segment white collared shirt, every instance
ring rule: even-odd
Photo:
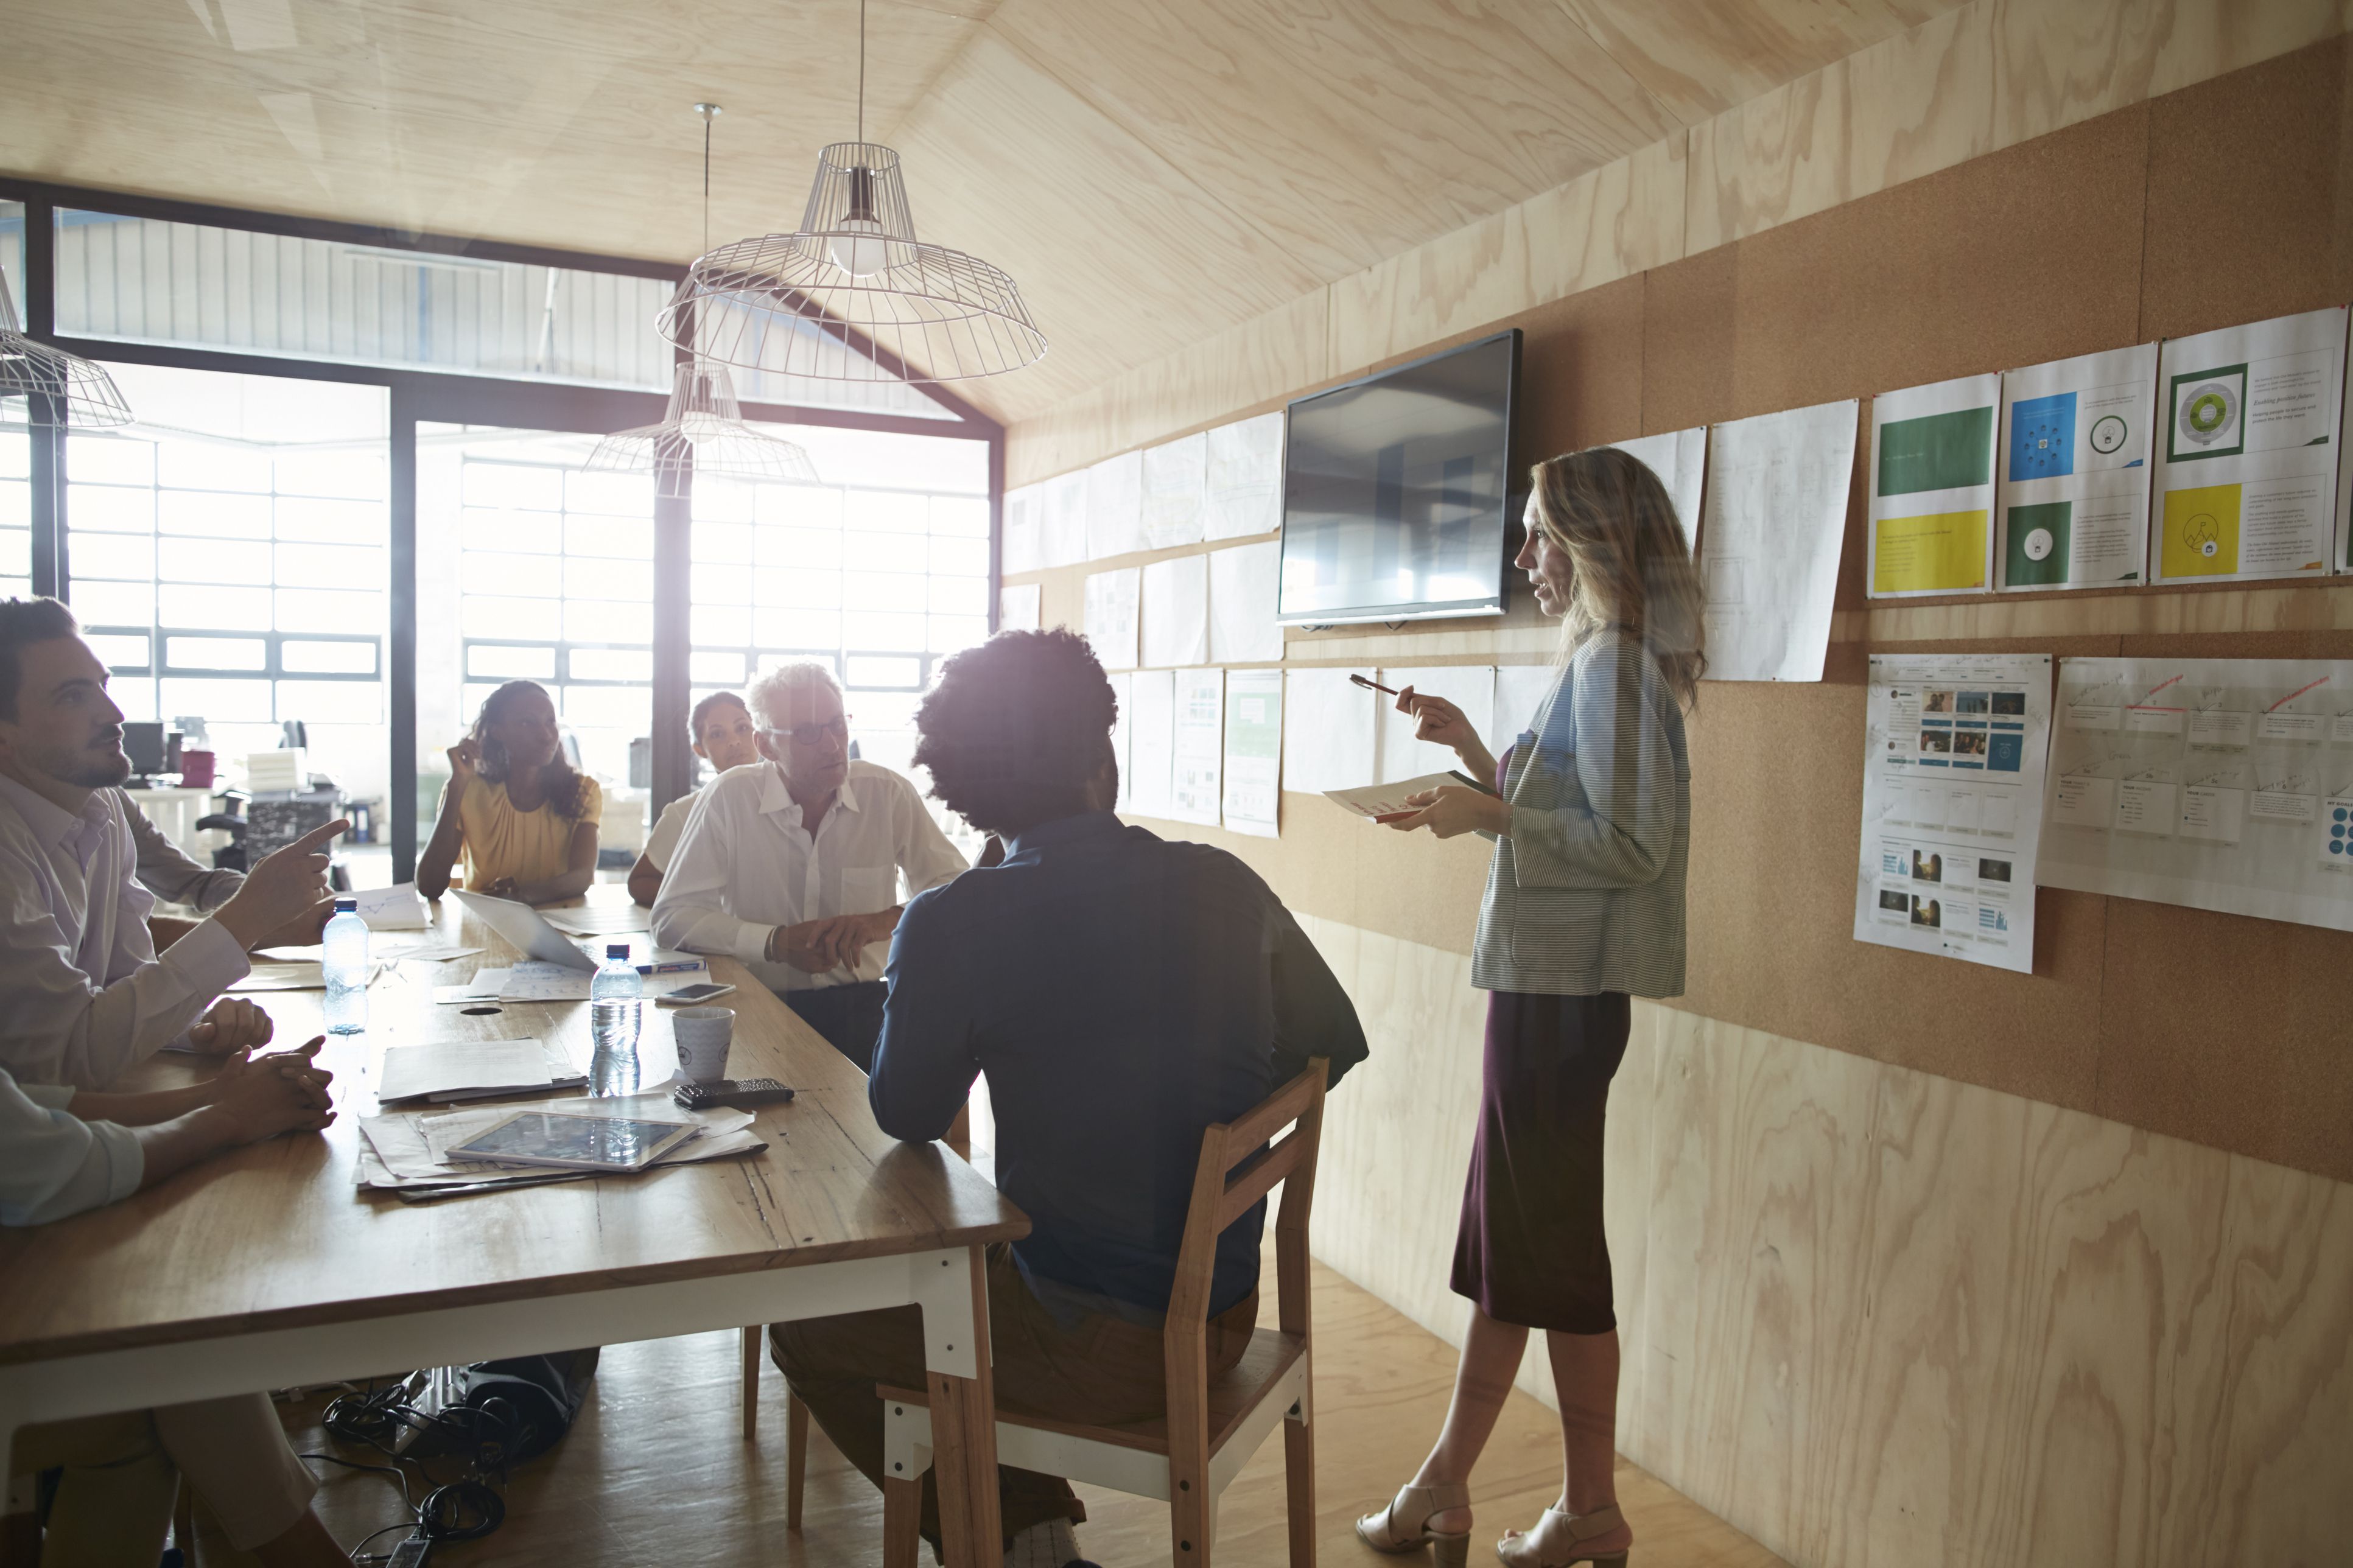
[[[206,921],[157,958],[145,921],[155,900],[135,879],[136,847],[117,790],[96,789],[77,816],[11,779],[0,775],[0,1061],[21,1083],[98,1088],[182,1035],[206,1005],[250,969],[242,946],[216,921]]]
[[[818,974],[765,958],[770,932],[776,928],[839,915],[883,911],[900,903],[901,872],[909,896],[945,883],[967,867],[934,820],[910,781],[872,763],[855,761],[812,837],[777,765],[768,763],[730,770],[702,791],[668,867],[651,916],[656,942],[685,951],[732,954],[776,991],[815,988],[881,979],[889,943],[868,943],[857,964]]]

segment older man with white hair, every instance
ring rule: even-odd
[[[764,764],[736,768],[712,783],[690,816],[652,909],[653,934],[664,946],[734,955],[860,1069],[868,1069],[881,1022],[884,964],[902,909],[901,877],[909,897],[954,879],[967,865],[927,812],[913,782],[873,763],[850,760],[842,692],[828,667],[803,660],[765,672],[744,692]]]

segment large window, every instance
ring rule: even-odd
[[[20,597],[30,594],[30,563],[29,437],[22,423],[22,405],[0,401],[0,597]]]
[[[139,421],[124,430],[69,434],[65,441],[68,599],[114,675],[112,690],[127,716],[202,734],[231,783],[241,783],[247,755],[280,748],[290,723],[301,723],[311,772],[329,773],[354,799],[381,799],[387,784],[383,637],[386,622],[386,395],[377,387],[117,363],[108,366]]]

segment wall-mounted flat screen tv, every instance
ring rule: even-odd
[[[1522,344],[1515,329],[1291,404],[1288,408],[1279,621],[1312,625],[1492,615],[1504,609],[1506,545],[1513,523],[1510,433]]]

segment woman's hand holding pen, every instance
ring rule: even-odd
[[[1508,837],[1513,811],[1507,803],[1489,793],[1463,785],[1450,784],[1406,796],[1406,805],[1415,809],[1409,815],[1382,819],[1386,826],[1405,832],[1427,826],[1440,840],[1480,830]]]
[[[1417,720],[1415,739],[1445,746],[1454,751],[1472,777],[1483,780],[1493,778],[1496,762],[1470,720],[1457,705],[1440,696],[1418,694],[1410,684],[1397,693],[1396,710]]]

